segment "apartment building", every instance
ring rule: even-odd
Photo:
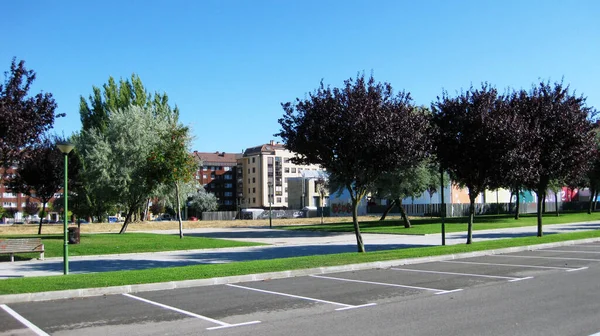
[[[237,160],[242,154],[219,152],[214,152],[210,153],[194,151],[193,156],[203,164],[198,170],[195,177],[198,182],[204,187],[206,191],[216,195],[219,205],[219,210],[224,211],[231,211],[237,209],[237,201],[236,192],[237,186],[236,182],[237,170]]]
[[[296,165],[290,160],[297,155],[284,148],[283,144],[272,141],[269,143],[246,149],[238,162],[238,201],[241,208],[260,208],[267,209],[270,205],[274,209],[300,209],[306,206],[318,206],[319,191],[315,184],[315,180],[324,176],[324,170],[316,165]]]

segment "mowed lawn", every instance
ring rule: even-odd
[[[177,235],[142,233],[126,233],[124,234],[107,233],[103,234],[81,234],[80,244],[70,244],[68,247],[70,256],[113,254],[168,251],[202,249],[223,248],[232,247],[265,245],[263,244],[233,241],[229,240],[206,238],[202,237],[186,236],[182,239]],[[2,235],[0,238],[41,238],[44,245],[46,257],[59,257],[63,255],[63,235],[51,234],[53,235]],[[39,257],[39,254],[19,254],[18,256],[28,259],[34,257]],[[2,255],[0,260],[8,260],[8,256]]]
[[[368,221],[360,222],[360,228],[362,233],[374,233],[418,235],[441,233],[441,219],[438,217],[434,218],[419,218],[411,219],[412,228],[405,228],[402,220],[397,219],[380,221]],[[475,217],[473,226],[473,230],[480,230],[532,226],[537,226],[537,218],[535,214],[522,214],[518,220],[515,220],[513,215],[484,215]],[[595,212],[591,214],[576,212],[560,214],[558,217],[553,213],[544,214],[543,219],[543,225],[594,221],[600,221],[600,212]],[[325,231],[330,232],[353,232],[354,228],[352,222],[346,222],[344,223],[330,223],[319,225],[282,226],[277,228],[292,230]],[[467,231],[467,217],[445,218],[446,232],[458,232]]]

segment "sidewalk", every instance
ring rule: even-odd
[[[266,246],[143,253],[112,255],[69,257],[70,274],[169,267],[213,263],[226,263],[240,261],[257,260],[349,252],[356,252],[356,241],[354,233],[329,233],[302,231],[280,230],[264,228],[208,228],[187,230],[183,233],[188,236],[199,236],[271,244]],[[419,235],[363,234],[363,239],[367,251],[387,250],[412,247],[441,245],[441,234]],[[63,269],[63,258],[48,258],[44,261],[36,260],[0,263],[0,279],[19,277],[62,275]],[[473,231],[473,242],[528,236],[536,235],[536,227],[521,227],[517,228]],[[544,225],[544,234],[562,233],[600,229],[600,221],[579,223],[548,225]],[[466,232],[446,234],[446,245],[464,244],[467,236]],[[154,233],[171,234],[179,233],[176,231],[162,231]]]

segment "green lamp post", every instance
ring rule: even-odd
[[[74,144],[67,142],[62,142],[57,144],[58,149],[64,154],[64,185],[63,189],[64,201],[64,244],[63,253],[64,273],[66,276],[69,272],[68,259],[68,155],[72,150],[74,148]]]

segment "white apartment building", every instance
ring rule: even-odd
[[[272,141],[270,143],[246,149],[238,162],[238,183],[242,185],[238,189],[239,205],[243,208],[269,208],[269,195],[272,194],[271,205],[273,209],[300,209],[305,206],[318,206],[319,192],[318,187],[315,188],[315,182],[319,176],[323,176],[324,170],[318,165],[296,165],[290,160],[297,155],[284,148],[283,144]],[[297,182],[299,178],[302,181],[299,188]]]

